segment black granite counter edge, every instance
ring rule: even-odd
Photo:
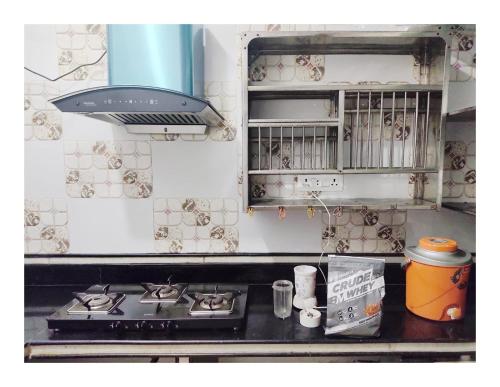
[[[323,331],[324,327],[319,327],[317,332],[320,332],[325,337],[320,338],[298,339],[275,339],[271,338],[251,340],[247,339],[223,338],[225,339],[180,339],[166,335],[162,338],[145,339],[143,334],[141,339],[141,334],[128,333],[121,338],[103,339],[95,339],[95,333],[89,333],[88,339],[68,339],[64,332],[58,339],[57,335],[49,339],[31,339],[25,340],[25,346],[32,345],[128,345],[195,345],[202,344],[215,345],[234,344],[239,345],[252,344],[287,344],[310,345],[314,344],[323,345],[350,344],[356,345],[369,344],[430,344],[434,345],[447,344],[453,344],[476,343],[475,337],[466,337],[462,338],[458,337],[452,339],[434,338],[427,338],[423,339],[413,338],[397,338],[369,337],[357,338],[353,337],[325,336]],[[213,334],[220,333],[220,331],[214,331]],[[450,324],[442,322],[438,324]],[[80,335],[85,335],[85,333],[80,333]]]
[[[86,285],[110,283],[131,284],[144,282],[163,283],[171,275],[174,282],[201,283],[206,282],[217,283],[271,284],[278,279],[287,279],[293,281],[293,269],[298,263],[254,263],[248,264],[229,265],[225,264],[141,264],[87,265],[40,265],[32,264],[24,266],[25,285]],[[405,284],[405,276],[400,264],[394,263],[386,263],[384,275],[386,284]],[[475,283],[475,263],[471,272],[470,281]],[[318,271],[317,278],[318,284],[325,282]],[[325,274],[327,273],[327,263],[323,263],[321,267]]]
[[[346,357],[350,360],[354,357],[377,357],[377,362],[386,362],[384,359],[398,357],[402,362],[411,361],[427,362],[442,361],[460,361],[466,356],[474,362],[476,354],[475,343],[459,343],[438,345],[430,343],[404,343],[401,347],[394,343],[379,343],[375,346],[371,343],[360,344],[352,343],[337,344],[339,345],[320,344],[312,346],[308,344],[299,345],[295,343],[282,345],[269,343],[241,344],[232,345],[228,343],[205,343],[202,347],[197,343],[180,344],[160,343],[135,343],[101,344],[73,345],[64,343],[48,345],[42,344],[30,344],[25,346],[25,362],[43,359],[50,361],[63,358],[72,361],[88,358],[98,359],[103,358],[112,358],[116,361],[123,358],[149,358],[172,357],[204,358],[209,359],[225,357],[288,357]],[[188,351],[194,345],[198,346],[196,350]],[[428,350],[428,345],[432,345],[432,349]]]
[[[290,344],[307,345],[316,344],[325,345],[348,344],[360,345],[365,344],[430,344],[434,345],[447,344],[451,344],[476,343],[475,338],[470,337],[464,338],[442,339],[437,338],[429,339],[412,339],[410,338],[392,339],[377,337],[353,338],[349,337],[344,338],[336,336],[332,337],[326,336],[322,339],[305,339],[301,340],[295,339],[291,340],[277,339],[254,340],[242,339],[194,339],[190,340],[173,338],[153,339],[130,338],[102,340],[94,339],[92,334],[88,339],[73,340],[68,339],[62,334],[58,340],[57,336],[50,339],[29,339],[25,340],[25,346],[30,345],[86,345],[90,344],[95,345],[176,345],[211,344],[215,345],[232,344],[244,345],[247,344]],[[320,327],[322,333],[324,328]]]
[[[137,345],[192,345],[205,344],[214,345],[235,344],[239,345],[252,344],[288,344],[309,345],[314,344],[325,345],[348,344],[358,345],[367,344],[430,344],[434,345],[447,344],[451,344],[476,343],[475,338],[456,338],[452,340],[446,339],[388,339],[375,337],[357,338],[330,337],[326,336],[324,339],[285,340],[275,339],[256,340],[236,339],[211,340],[207,339],[202,340],[168,339],[151,339],[147,340],[141,339],[121,339],[99,340],[92,339],[72,340],[61,337],[61,339],[53,338],[49,340],[45,339],[40,340],[36,339],[25,340],[25,346],[44,345]]]
[[[298,264],[280,263],[269,264],[241,264],[237,265],[217,264],[205,264],[201,265],[193,264],[136,264],[94,265],[25,265],[24,271],[25,275],[25,285],[66,285],[117,283],[139,283],[143,282],[164,283],[171,275],[174,282],[199,283],[207,282],[211,283],[215,282],[220,283],[271,284],[278,279],[284,279],[293,280],[293,267]],[[401,283],[404,279],[401,273],[400,264],[387,264],[385,274],[387,283]],[[327,274],[327,264],[323,263],[320,268]],[[320,272],[317,276],[318,283],[323,282]]]
[[[171,257],[175,257],[179,258],[186,257],[242,257],[310,257],[319,256],[322,252],[307,252],[303,253],[285,252],[254,253],[250,252],[239,252],[237,253],[142,253],[100,254],[31,254],[24,254],[24,258],[93,258],[125,258],[150,257],[154,258]],[[351,253],[347,252],[341,255],[346,256],[387,257],[403,257],[404,253]],[[476,252],[471,252],[472,257],[476,256]]]
[[[24,258],[105,258],[124,258],[151,257],[155,258],[162,257],[215,257],[288,257],[310,257],[319,256],[322,252],[315,252],[297,253],[289,252],[263,253],[240,252],[236,253],[139,253],[132,254],[128,253],[118,254],[56,254],[24,254]],[[403,257],[402,253],[344,253],[341,255],[350,256],[363,256],[374,257],[378,256],[391,257]]]

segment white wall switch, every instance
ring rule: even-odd
[[[298,176],[298,189],[302,191],[325,191],[336,192],[343,191],[343,175],[338,174],[334,175],[302,175]]]

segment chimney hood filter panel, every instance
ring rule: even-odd
[[[153,134],[164,133],[203,134],[208,126],[224,126],[224,119],[207,101],[170,90],[149,87],[131,86],[110,86],[105,87],[89,89],[59,97],[50,101],[61,111],[81,114],[115,124],[125,126],[131,133],[149,133]]]
[[[207,126],[225,126],[224,119],[209,102],[201,98],[203,91],[203,30],[200,26],[184,25],[109,25],[108,29],[109,61],[109,72],[110,86],[83,90],[50,100],[60,111],[76,113],[126,127],[129,132],[138,133],[204,134]]]

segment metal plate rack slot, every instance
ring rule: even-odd
[[[404,91],[384,91],[380,92],[366,91],[351,91],[345,93],[344,128],[344,173],[438,173],[438,158],[441,110],[441,92],[421,90],[412,92]]]
[[[338,173],[337,166],[338,142],[338,120],[327,121],[279,122],[256,122],[251,120],[248,125],[249,131],[249,152],[251,156],[249,163],[249,174],[325,174]]]

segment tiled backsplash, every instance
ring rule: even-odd
[[[68,222],[68,213],[66,203],[62,200],[56,200],[47,199],[38,201],[30,200],[25,200],[24,220],[25,234],[25,253],[32,253],[61,254],[69,252],[70,244],[67,226]]]
[[[408,212],[395,210],[391,211],[376,211],[372,210],[346,211],[339,208],[332,211],[330,228],[328,225],[328,216],[324,214],[322,218],[324,226],[322,238],[322,245],[327,252],[342,253],[353,252],[376,253],[401,253],[405,246],[405,226]]]
[[[240,209],[236,200],[223,198],[211,199],[188,198],[184,199],[167,198],[163,199],[155,199],[154,206],[154,230],[155,248],[157,252],[164,253],[199,252],[233,253],[238,251],[239,237],[237,226]]]
[[[475,140],[468,143],[462,141],[447,141],[445,147],[445,162],[443,184],[443,197],[453,199],[460,199],[463,201],[469,201],[475,197],[476,176],[475,165]]]
[[[261,82],[316,82],[322,80],[325,70],[325,55],[299,55],[295,56],[289,55],[262,55],[253,64],[249,71],[249,80],[254,83]]]
[[[450,76],[450,81],[457,81],[461,82],[475,80],[476,76],[476,50],[475,37],[468,33],[464,27],[457,25],[452,30],[453,36],[451,48],[451,64],[452,70]]]
[[[62,136],[62,122],[61,113],[48,100],[59,95],[60,92],[56,85],[38,82],[25,82],[24,103],[25,140],[59,140]]]
[[[56,25],[56,39],[58,67],[59,75],[62,75],[81,65],[94,62],[102,53],[106,48],[107,44],[106,31],[106,26],[97,24],[89,24],[85,25]],[[61,79],[65,81],[77,81],[89,79],[95,81],[107,81],[107,62],[105,57],[99,63],[91,66],[83,66],[76,71]]]
[[[153,192],[151,153],[151,148],[148,141],[130,141],[110,142],[98,141],[91,143],[70,141],[64,143],[64,154],[66,173],[65,181],[67,195],[72,198],[91,198],[95,197],[106,198],[119,198],[123,196],[130,198],[149,198]]]
[[[446,135],[443,182],[443,200],[450,201],[471,202],[475,202],[476,193],[475,138],[475,127],[471,126],[471,123],[449,123]]]
[[[328,252],[401,252],[406,244],[412,244],[423,234],[451,235],[459,239],[464,248],[475,250],[475,224],[469,216],[450,212],[384,211],[333,209],[330,229],[325,211],[317,210],[315,216],[303,210],[287,209],[287,218],[280,220],[276,211],[256,212],[252,217],[241,212],[241,122],[239,33],[246,30],[335,30],[341,27],[324,25],[273,25],[258,26],[208,25],[205,58],[205,97],[227,118],[228,126],[209,128],[206,135],[138,135],[98,121],[59,112],[47,101],[53,97],[73,91],[107,84],[106,55],[95,65],[85,66],[53,83],[25,72],[25,252],[45,254],[152,253],[284,253],[319,252],[323,247]],[[95,62],[106,49],[106,25],[42,26],[26,26],[25,40],[28,67],[54,78],[82,64]],[[463,201],[475,201],[475,129],[465,124],[448,131],[443,193],[445,197]],[[338,66],[324,55],[262,57],[256,62],[248,75],[253,82],[324,82],[337,75],[328,69]],[[457,26],[454,41],[452,80],[465,81],[475,77],[475,47],[473,39]],[[253,181],[252,195],[281,196],[283,190],[294,189],[293,183],[271,177],[269,181]],[[39,33],[45,37],[41,46],[29,37]],[[411,176],[407,187],[412,193]],[[464,224],[457,229],[457,222]]]

